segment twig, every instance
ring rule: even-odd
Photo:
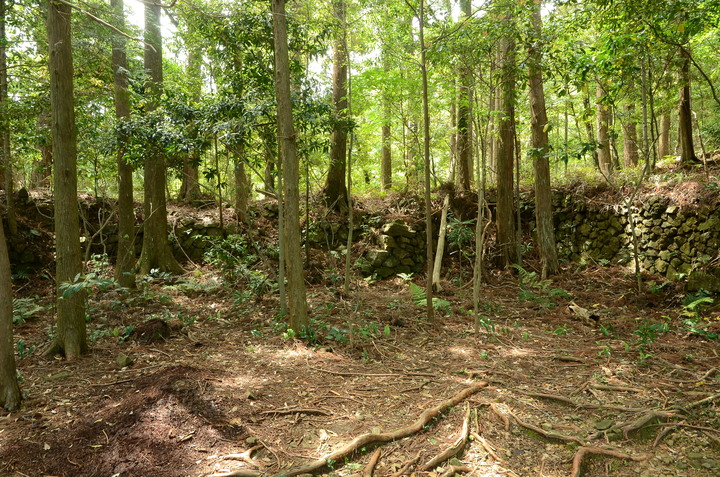
[[[598,384],[591,384],[590,387],[594,389],[601,390],[615,391],[626,392],[631,392],[640,393],[646,390],[645,389],[626,386],[612,385]]]
[[[720,393],[719,393],[712,395],[700,400],[689,404],[681,408],[680,409],[680,410],[685,411],[687,411],[696,407],[698,407],[706,403],[714,401],[720,398]]]
[[[621,459],[632,460],[638,462],[646,460],[649,457],[645,455],[635,456],[627,454],[614,450],[590,446],[580,446],[576,452],[573,459],[573,464],[571,472],[571,477],[580,477],[581,473],[581,466],[583,458],[587,455],[601,455],[615,457]]]
[[[380,458],[382,452],[380,448],[376,449],[367,465],[363,471],[363,477],[373,477],[374,470]]]
[[[504,465],[505,461],[500,457],[499,457],[492,446],[485,438],[474,432],[470,435],[480,443],[489,455],[496,461]]]
[[[434,457],[417,469],[422,472],[432,470],[440,464],[461,452],[463,449],[467,440],[469,433],[470,420],[471,414],[470,407],[466,402],[466,409],[461,432],[459,437],[452,445],[442,452]]]
[[[322,415],[327,416],[331,415],[329,412],[318,409],[306,408],[299,408],[295,409],[286,409],[266,410],[261,412],[260,414],[284,415],[293,414],[305,414]]]
[[[409,425],[390,432],[376,434],[372,433],[367,433],[359,436],[349,443],[335,451],[310,463],[283,471],[281,475],[288,477],[292,477],[302,474],[315,473],[319,470],[327,467],[329,463],[342,462],[344,458],[362,448],[372,444],[389,442],[410,436],[421,431],[429,423],[441,414],[487,386],[488,382],[480,382],[464,389],[451,398],[423,412],[416,421]]]

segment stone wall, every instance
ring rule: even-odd
[[[380,248],[372,248],[368,250],[359,264],[361,271],[368,275],[374,275],[383,279],[391,277],[401,273],[416,273],[424,269],[426,258],[425,224],[412,226],[399,220],[382,225],[377,236],[377,244]]]

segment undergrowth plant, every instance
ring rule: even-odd
[[[561,288],[552,288],[552,280],[547,279],[543,280],[538,276],[537,272],[525,270],[522,266],[513,263],[512,267],[518,271],[520,290],[518,297],[519,301],[529,301],[537,303],[547,308],[553,308],[556,304],[555,300],[559,298],[564,299],[570,299],[569,293]]]
[[[703,313],[715,301],[707,291],[701,290],[694,294],[687,294],[683,301],[682,323],[685,328],[692,334],[714,340],[718,340],[718,333],[710,331],[706,328],[714,321]]]
[[[413,303],[418,306],[425,306],[427,299],[426,290],[412,282],[409,282],[409,289]],[[432,300],[432,304],[435,311],[447,314],[450,312],[450,302],[433,296]]]

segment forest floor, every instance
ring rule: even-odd
[[[90,352],[79,360],[68,361],[41,356],[52,332],[54,282],[41,276],[23,281],[15,292],[26,308],[15,310],[26,318],[14,329],[25,401],[20,411],[0,414],[0,476],[247,476],[320,474],[393,476],[397,475],[552,476],[720,476],[720,354],[720,308],[708,297],[686,293],[681,285],[646,276],[647,293],[638,294],[633,273],[625,267],[569,264],[549,282],[537,279],[532,261],[521,271],[492,272],[481,292],[482,311],[477,330],[472,314],[471,272],[454,261],[448,264],[433,323],[412,297],[407,276],[379,282],[354,278],[349,295],[342,292],[342,269],[334,269],[332,256],[313,256],[307,292],[313,331],[300,338],[289,335],[277,314],[278,300],[274,294],[250,293],[246,287],[230,287],[212,266],[185,264],[190,271],[184,278],[144,277],[137,291],[95,290],[88,302]],[[262,231],[271,241],[272,225]]]

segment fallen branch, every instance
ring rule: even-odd
[[[319,409],[305,408],[297,408],[295,409],[282,409],[270,410],[262,411],[261,414],[279,415],[298,414],[308,414],[328,416],[331,414],[327,412]]]
[[[434,457],[424,464],[417,468],[420,472],[432,470],[440,464],[453,457],[462,451],[469,435],[470,419],[471,414],[470,407],[466,402],[466,409],[461,432],[459,437],[452,445],[442,452]]]
[[[477,433],[473,432],[471,436],[480,443],[487,453],[497,462],[503,464],[505,463],[504,459],[500,458],[495,451],[491,444],[484,438]]]
[[[573,459],[573,464],[571,472],[571,477],[580,477],[581,473],[581,467],[584,457],[588,455],[601,455],[615,457],[620,459],[631,460],[638,462],[646,460],[649,457],[645,455],[635,456],[610,449],[588,446],[582,446],[577,449]]]
[[[478,392],[489,384],[486,382],[481,382],[464,389],[451,398],[423,412],[416,421],[405,427],[390,432],[374,434],[369,433],[358,436],[351,442],[337,450],[308,464],[283,471],[277,476],[292,477],[302,474],[309,474],[314,473],[337,462],[342,462],[344,458],[354,453],[359,449],[377,443],[385,443],[404,438],[419,432],[435,418],[450,408],[457,405],[468,397]]]
[[[381,454],[381,448],[377,448],[373,454],[369,462],[365,468],[363,472],[363,477],[373,477],[373,473],[376,466],[380,458]]]

